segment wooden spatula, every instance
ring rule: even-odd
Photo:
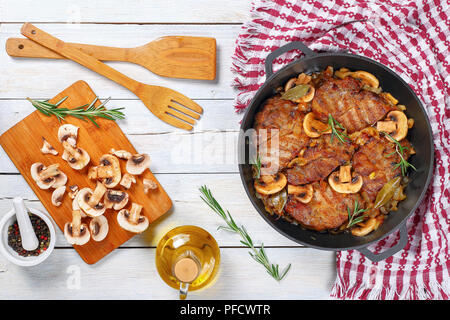
[[[171,125],[186,130],[191,130],[193,125],[196,123],[194,119],[199,119],[200,115],[203,111],[201,107],[193,101],[182,94],[169,88],[149,85],[139,82],[128,77],[111,67],[91,56],[41,30],[30,23],[25,23],[21,29],[21,33],[28,38],[55,52],[88,68],[110,79],[132,91],[147,107],[152,113],[162,120]]]
[[[108,61],[123,61],[138,64],[159,75],[167,77],[207,80],[213,80],[216,76],[216,39],[207,37],[173,36],[165,36],[150,42],[142,46],[133,48],[121,48],[71,43],[66,43],[94,57],[99,60]],[[17,57],[40,58],[64,59],[64,57],[53,51],[46,48],[31,40],[20,38],[9,38],[6,43],[6,50],[9,55]]]

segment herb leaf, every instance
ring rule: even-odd
[[[347,207],[348,217],[348,221],[347,228],[349,228],[363,221],[366,217],[366,215],[364,214],[362,214],[368,210],[366,209],[359,208],[359,204],[357,200],[355,200],[355,203],[353,212],[352,214],[349,207]]]
[[[396,151],[388,154],[384,156],[388,157],[396,153],[400,156],[400,161],[394,166],[394,170],[400,166],[402,175],[405,176],[407,175],[407,170],[410,166],[414,171],[417,171],[417,168],[406,160],[404,157],[404,150],[408,149],[408,147],[404,146],[401,145],[399,141],[394,138],[386,132],[381,132],[386,135],[391,141],[395,143],[396,147]]]
[[[59,105],[67,99],[67,97],[65,97],[59,101],[55,104],[52,104],[47,101],[39,101],[28,98],[27,99],[36,109],[47,116],[51,116],[54,115],[60,122],[65,120],[65,116],[72,116],[81,120],[90,121],[95,125],[99,127],[98,123],[94,119],[95,117],[99,117],[111,120],[124,119],[125,115],[119,110],[125,109],[123,108],[106,109],[105,105],[111,98],[106,99],[102,104],[97,107],[94,106],[98,99],[97,97],[88,105],[83,105],[72,109],[64,108],[59,108]]]
[[[259,153],[258,154],[254,160],[252,164],[255,170],[254,178],[257,179],[259,179],[261,175],[261,159]]]
[[[224,210],[216,200],[207,186],[203,186],[199,189],[202,195],[200,198],[215,212],[226,222],[227,226],[221,226],[217,229],[224,229],[239,234],[241,237],[241,243],[245,246],[250,249],[249,254],[253,259],[264,266],[269,275],[271,275],[275,280],[280,281],[284,278],[290,269],[291,264],[287,265],[281,273],[279,271],[279,265],[270,263],[263,244],[261,244],[261,248],[256,249],[251,238],[247,232],[244,226],[238,227],[234,220],[229,212]]]
[[[335,137],[342,143],[346,143],[350,141],[350,137],[346,134],[346,130],[337,120],[336,121],[330,113],[328,116],[328,124],[332,131],[331,134],[331,141],[332,143],[334,137]]]
[[[309,91],[311,87],[310,85],[306,84],[300,84],[288,90],[281,95],[281,99],[288,100],[296,102],[297,100],[306,95]]]

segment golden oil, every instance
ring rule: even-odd
[[[204,287],[211,283],[215,276],[218,270],[220,261],[220,250],[214,238],[205,230],[196,226],[187,225],[175,228],[168,232],[159,242],[156,251],[156,265],[158,272],[163,280],[172,288],[179,289],[182,282],[185,277],[190,277],[194,274],[192,281],[189,281],[189,290],[193,291]],[[177,270],[181,270],[177,277]],[[187,269],[183,271],[183,267],[191,269]]]

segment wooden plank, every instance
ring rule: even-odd
[[[237,133],[242,115],[234,112],[232,101],[226,100],[196,100],[204,109],[204,114],[194,129],[192,133],[187,133],[183,130],[175,128],[156,118],[139,100],[114,100],[109,102],[108,107],[125,107],[126,119],[117,121],[122,130],[126,133],[128,138],[139,150],[144,149],[150,154],[153,160],[152,171],[160,172],[237,172],[236,159],[236,153]],[[0,109],[2,113],[0,120],[0,135],[35,110],[33,106],[26,100],[0,100]],[[7,156],[2,148],[0,148],[0,173],[18,173],[18,171]],[[189,148],[195,150],[196,154],[183,155],[183,159],[176,161],[178,153]],[[168,150],[160,148],[160,144],[164,144],[169,141],[180,147]],[[210,146],[204,150],[199,150],[203,146]],[[214,155],[208,153],[214,148]],[[213,143],[219,144],[214,147]]]
[[[0,0],[0,22],[49,22],[72,23],[197,23],[241,23],[245,20],[250,9],[250,0],[230,0],[226,2],[207,0],[164,0],[138,1],[124,6],[123,1],[113,0],[102,0],[92,1],[84,0],[75,2],[68,0],[46,0],[45,7],[52,10],[43,10],[42,5],[30,0],[21,1],[20,6],[13,0]]]
[[[126,119],[116,121],[124,133],[128,135],[150,135],[174,133],[184,133],[183,130],[175,128],[156,118],[143,104],[140,100],[117,100],[113,99],[105,106],[109,108],[123,107]],[[234,131],[239,130],[240,125],[239,123],[243,115],[235,112],[232,100],[196,100],[195,102],[203,107],[204,113],[196,126],[195,125],[192,133],[211,132]],[[36,109],[26,100],[11,100],[0,100],[0,108],[1,112],[0,123],[0,135]]]
[[[224,208],[228,209],[238,223],[244,225],[257,244],[263,242],[265,246],[300,246],[300,245],[284,237],[265,222],[252,205],[246,194],[238,174],[155,174],[157,178],[173,201],[173,210],[153,223],[145,233],[137,236],[124,244],[130,247],[137,246],[141,247],[156,246],[158,240],[169,230],[180,225],[193,224],[204,228],[213,235],[221,246],[241,246],[239,237],[226,231],[217,229],[223,222],[200,198],[199,187],[206,184],[211,190],[216,198]],[[0,175],[0,216],[12,208],[12,198],[19,195],[27,200],[26,204],[36,209],[45,210],[45,209],[21,175]],[[56,245],[60,247],[70,247],[58,229]]]
[[[235,42],[241,26],[233,25],[140,25],[84,25],[74,28],[67,24],[36,24],[40,28],[64,41],[109,46],[117,46],[125,48],[139,46],[159,37],[167,35],[182,35],[210,37],[216,38],[217,44],[217,75],[216,80],[208,81],[202,80],[172,79],[159,76],[138,65],[122,62],[107,62],[107,64],[133,79],[144,83],[168,87],[184,94],[193,99],[234,99],[235,93],[230,84],[234,77],[230,70],[231,64],[231,57],[234,51]],[[71,61],[46,59],[18,58],[10,57],[5,50],[0,50],[0,98],[12,98],[23,99],[27,97],[47,99],[77,80],[83,79],[92,85],[93,90],[102,98],[111,97],[115,99],[136,99],[135,95],[119,85]],[[0,24],[0,44],[5,44],[7,37],[19,37],[22,24]]]
[[[232,131],[228,132],[204,132],[192,134],[190,133],[175,133],[140,135],[128,135],[130,141],[139,152],[149,154],[152,160],[152,171],[155,173],[204,173],[225,172],[234,173],[238,172],[237,165],[237,150],[238,132]],[[17,171],[5,155],[3,149],[0,149],[0,172],[5,173],[16,173]],[[165,145],[170,145],[170,148],[161,148]]]
[[[119,249],[98,264],[92,266],[84,264],[73,249],[56,249],[48,259],[40,265],[26,269],[10,264],[0,257],[0,266],[4,272],[0,272],[0,287],[6,289],[0,291],[0,299],[169,299],[178,299],[178,292],[165,284],[158,275],[155,265],[155,249]],[[292,262],[292,267],[286,278],[278,283],[269,276],[262,266],[253,261],[244,248],[221,248],[221,264],[217,278],[211,285],[201,290],[189,293],[188,299],[254,299],[258,300],[299,299],[328,299],[335,276],[335,253],[305,248],[268,248],[267,253],[272,262],[279,263],[281,268]]]
[[[0,137],[0,143],[22,175],[51,215],[62,231],[66,223],[72,220],[72,201],[66,196],[61,206],[56,207],[51,203],[51,190],[43,190],[39,188],[31,176],[30,169],[31,165],[36,162],[41,162],[46,166],[58,163],[60,168],[68,177],[67,185],[75,184],[82,188],[88,186],[94,189],[94,183],[87,178],[87,167],[81,171],[74,171],[62,157],[62,150],[61,145],[58,140],[58,129],[61,125],[55,117],[48,117],[36,111],[14,126]],[[78,133],[77,146],[85,149],[91,158],[91,164],[98,165],[98,159],[112,148],[119,150],[126,149],[135,155],[136,151],[115,122],[104,119],[96,119],[99,128],[90,122],[74,118],[69,122],[79,128]],[[129,196],[129,203],[137,203],[143,206],[142,214],[146,216],[151,223],[167,212],[172,206],[171,200],[153,175],[150,170],[146,170],[129,191],[117,186],[113,189],[121,189],[127,192]],[[95,263],[135,235],[121,228],[118,223],[116,217],[107,212],[105,216],[108,220],[110,230],[105,240],[98,242],[92,240],[82,246],[75,246],[81,257],[89,264]],[[74,108],[81,105],[89,104],[96,96],[85,82],[80,81],[75,83],[50,101],[54,103],[67,96],[67,99],[59,106],[69,108]],[[39,151],[42,144],[42,136],[46,137],[47,141],[61,153],[57,156],[45,156]],[[143,190],[141,177],[152,180],[158,185],[157,189],[146,195]],[[123,160],[121,166],[122,172],[125,172],[125,165]],[[97,100],[97,105],[101,104]]]

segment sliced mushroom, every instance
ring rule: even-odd
[[[128,189],[130,188],[132,183],[136,183],[136,180],[134,176],[129,174],[130,173],[125,173],[122,178],[120,182],[120,185],[124,186],[127,190]]]
[[[89,226],[92,237],[93,240],[98,242],[104,240],[106,237],[109,231],[109,226],[107,218],[102,215],[91,219]]]
[[[74,199],[78,193],[79,189],[80,188],[76,185],[71,185],[70,187],[69,185],[69,190],[68,194],[71,199]]]
[[[54,176],[55,181],[54,182],[52,186],[52,188],[56,188],[55,189],[66,185],[67,181],[68,180],[67,175],[60,171],[59,173]]]
[[[286,176],[282,173],[278,173],[274,175],[263,175],[259,178],[261,179],[256,179],[254,183],[255,190],[259,193],[264,195],[268,195],[276,193],[280,191],[286,186],[287,182]]]
[[[296,81],[295,82],[297,85],[306,84],[310,83],[312,78],[311,76],[304,73],[300,73],[302,74],[299,74]]]
[[[75,199],[77,199],[77,203],[80,209],[84,211],[88,216],[93,217],[99,216],[103,214],[104,213],[106,209],[104,205],[105,204],[99,203],[93,207],[90,206],[88,202],[92,196],[93,192],[90,188],[84,188],[79,191],[79,192]]]
[[[65,124],[61,126],[60,125],[58,132],[58,140],[62,143],[66,141],[73,147],[76,147],[77,142],[78,130],[79,128],[71,124]]]
[[[48,167],[45,166],[41,163],[38,162],[33,164],[30,168],[30,172],[32,177],[35,181],[39,188],[45,190],[50,188],[55,185],[55,182],[58,182],[58,186],[61,186],[62,183],[67,181],[67,177],[58,169],[59,164],[53,164]],[[58,180],[55,178],[58,177]]]
[[[72,221],[65,224],[64,230],[64,234],[67,240],[70,244],[77,245],[83,245],[87,243],[90,239],[90,234],[87,225],[81,223],[81,214],[80,210],[72,210]]]
[[[306,103],[312,101],[314,97],[315,93],[315,89],[314,87],[309,85],[309,89],[306,95],[303,96],[299,98],[296,102],[301,103]]]
[[[66,189],[66,187],[64,186],[60,186],[53,191],[51,199],[53,205],[55,206],[59,206],[63,203],[62,202]]]
[[[377,219],[375,218],[369,218],[368,220],[359,224],[359,227],[358,227],[351,229],[351,231],[352,235],[359,236],[364,236],[376,229],[377,225]]]
[[[295,86],[297,78],[291,78],[285,85],[284,90],[285,92],[289,90],[290,89]]]
[[[361,175],[357,174],[354,176],[352,178],[349,182],[344,182],[340,180],[338,171],[334,172],[329,176],[328,181],[333,190],[334,190],[339,193],[343,193],[347,194],[352,193],[358,193],[361,188],[363,184],[363,180]]]
[[[110,209],[119,210],[125,207],[125,206],[128,202],[129,198],[129,196],[126,192],[119,190],[110,190],[110,189],[106,191],[104,200],[105,206],[105,207]]]
[[[408,120],[406,116],[402,111],[395,110],[388,113],[386,117],[386,121],[381,121],[377,122],[377,130],[381,132],[386,132],[393,138],[398,141],[399,141],[405,138],[408,132]],[[391,141],[391,139],[387,136],[385,137]]]
[[[44,154],[49,154],[58,155],[58,151],[54,149],[54,147],[43,137],[42,136],[43,141],[43,145],[41,149],[41,152]]]
[[[116,150],[112,148],[113,149],[110,149],[109,153],[116,156],[117,157],[121,159],[127,160],[131,158],[132,156],[133,155],[129,152],[125,150]]]
[[[80,170],[84,168],[90,161],[90,157],[88,153],[83,149],[79,147],[73,147],[69,142],[65,141],[63,143],[64,150],[65,149],[62,155],[62,157],[72,168],[76,170]]]
[[[121,177],[121,172],[119,160],[114,155],[108,154],[104,154],[100,159],[100,165],[97,169],[97,178],[102,180],[107,188],[113,188],[119,184]]]
[[[34,163],[33,163],[30,168],[30,171],[32,178],[36,181],[40,179],[40,173],[45,167],[42,163],[38,162]]]
[[[91,207],[94,207],[98,205],[101,200],[107,189],[106,188],[102,183],[98,182],[97,183],[96,188],[90,197],[88,201],[88,205]]]
[[[309,112],[305,117],[303,121],[303,128],[307,136],[314,138],[320,137],[323,134],[331,133],[331,128],[326,124],[320,121],[315,119],[315,116],[313,112]]]
[[[156,182],[152,180],[148,179],[143,179],[144,190],[144,194],[145,193],[147,194],[150,189],[152,190],[157,189],[158,186]]]
[[[127,160],[126,169],[130,174],[135,175],[139,175],[143,173],[150,165],[150,158],[148,154],[134,154],[128,161]]]
[[[356,72],[351,72],[349,75],[352,77],[360,80],[369,86],[373,88],[378,88],[379,86],[379,82],[377,78],[375,76],[368,72],[364,71],[354,71]]]
[[[140,233],[147,229],[149,224],[148,218],[140,214],[141,210],[142,210],[142,206],[136,203],[132,203],[131,211],[124,209],[120,210],[117,216],[117,220],[120,226],[124,229],[131,232],[136,233]]]
[[[310,184],[302,186],[288,185],[287,190],[288,190],[288,194],[291,195],[295,196],[296,199],[303,203],[308,203],[312,200],[314,190],[311,184]]]

